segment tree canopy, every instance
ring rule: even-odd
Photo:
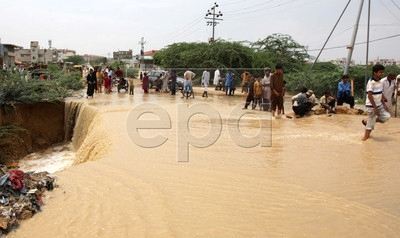
[[[252,48],[254,49],[256,54],[260,54],[264,56],[262,59],[267,59],[269,63],[274,65],[280,63],[285,66],[286,70],[289,71],[298,70],[302,68],[308,59],[309,57],[305,47],[296,42],[291,36],[283,34],[273,34],[263,39],[258,41],[252,44]]]
[[[252,50],[249,48],[237,42],[232,42],[218,41],[212,44],[204,43],[176,43],[168,46],[168,47],[161,50],[154,55],[155,64],[168,68],[184,68],[188,67],[193,68],[205,68],[209,67],[230,68],[248,68],[252,67]]]
[[[155,58],[155,64],[167,68],[204,68],[208,67],[219,68],[260,68],[269,67],[273,68],[278,63],[283,64],[287,72],[299,70],[303,67],[309,57],[304,46],[300,45],[289,36],[281,34],[273,34],[259,41],[252,43],[248,46],[241,42],[230,42],[219,40],[211,44],[205,43],[177,43],[170,45],[156,53]]]
[[[322,95],[325,90],[329,90],[334,94],[337,89],[337,85],[343,72],[342,67],[329,62],[321,62],[316,64],[312,71],[307,63],[310,57],[305,47],[294,40],[291,36],[283,34],[272,34],[263,39],[257,41],[253,43],[249,42],[230,42],[219,40],[211,44],[205,43],[177,43],[170,45],[155,54],[155,64],[167,68],[218,68],[222,69],[227,68],[234,68],[235,75],[239,76],[241,72],[240,68],[250,68],[249,72],[260,77],[263,73],[262,69],[266,67],[274,68],[277,63],[282,64],[285,71],[288,91],[294,92],[298,91],[301,87],[306,87],[313,90],[318,96]],[[365,98],[365,84],[364,80],[365,70],[365,66],[355,66],[350,68],[350,76],[354,78],[355,96],[361,99]],[[400,73],[400,68],[396,66],[388,67],[386,72]],[[372,71],[368,69],[369,74]]]
[[[75,65],[80,65],[85,63],[85,61],[83,57],[78,55],[73,55],[75,56],[71,56],[66,59],[65,62],[70,62],[74,64]]]

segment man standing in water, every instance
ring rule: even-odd
[[[269,68],[265,68],[264,71],[264,77],[261,82],[262,83],[263,91],[262,104],[262,108],[264,111],[268,111],[270,110],[271,90],[270,84],[271,80],[271,69]]]
[[[255,81],[254,76],[251,76],[249,83],[247,93],[248,91],[248,95],[247,96],[245,105],[243,109],[247,109],[251,102],[252,103],[254,104],[254,85]]]
[[[98,93],[102,93],[103,77],[104,74],[101,72],[101,68],[99,67],[96,72],[97,86],[97,91]]]
[[[283,102],[284,88],[283,71],[283,67],[281,64],[277,64],[275,68],[275,72],[271,77],[270,88],[271,86],[271,105],[272,115],[274,118],[276,109],[278,108],[277,117],[279,118],[283,110]]]
[[[175,95],[176,93],[176,88],[177,78],[176,71],[174,70],[172,70],[170,74],[170,89],[171,95]]]
[[[230,71],[228,71],[225,77],[225,88],[226,92],[225,90],[226,95],[232,96],[234,80],[233,75],[234,74]]]
[[[392,73],[389,73],[388,76],[382,79],[381,80],[383,88],[383,94],[386,100],[386,102],[385,103],[388,108],[390,113],[392,113],[393,102],[393,98],[397,84],[396,86],[396,75]]]
[[[210,72],[206,70],[204,70],[202,75],[201,84],[204,88],[204,91],[202,97],[208,97],[208,87],[210,79]]]
[[[190,96],[193,96],[194,99],[194,94],[192,88],[192,81],[196,74],[191,71],[187,68],[187,69],[184,74],[184,85],[183,96],[187,98]]]
[[[390,119],[390,114],[386,105],[385,104],[386,99],[382,92],[383,92],[383,85],[381,81],[382,75],[383,77],[385,66],[378,64],[373,66],[372,71],[373,71],[372,78],[368,82],[366,88],[367,96],[366,101],[366,105],[368,113],[368,120],[362,120],[362,122],[365,126],[365,132],[364,136],[362,140],[364,141],[369,138],[371,133],[374,128],[376,122],[383,123]]]
[[[220,80],[220,76],[221,77],[219,69],[216,69],[214,73],[214,78],[213,83],[215,86],[217,90],[217,86]]]
[[[242,92],[248,93],[248,85],[251,77],[249,72],[247,71],[246,71],[241,74],[242,83],[241,81],[242,91],[240,92],[244,93]]]

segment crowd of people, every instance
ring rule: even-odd
[[[258,107],[261,110],[271,112],[273,117],[279,118],[285,113],[284,104],[284,99],[286,92],[286,82],[284,79],[283,65],[277,64],[273,72],[271,68],[265,68],[263,78],[257,75],[253,75],[249,72],[245,71],[240,75],[242,92],[246,95],[245,105],[243,109],[247,109],[250,105],[253,110]],[[387,121],[391,116],[395,93],[398,88],[400,80],[400,76],[390,73],[383,78],[385,67],[378,64],[373,66],[371,79],[369,79],[366,88],[366,102],[365,106],[368,113],[368,118],[362,121],[366,129],[363,140],[367,140],[370,136],[371,132],[374,128],[376,122],[382,123]],[[304,87],[299,90],[300,92],[291,98],[292,109],[296,117],[302,117],[308,114],[317,106],[328,114],[336,112],[337,107],[347,103],[351,109],[355,107],[355,100],[353,94],[353,90],[349,75],[343,75],[337,87],[337,91],[336,98],[330,90],[325,91],[318,101],[313,91]],[[145,72],[141,72],[139,76],[144,94],[147,94],[153,86],[157,92],[165,92],[175,96],[177,91],[181,91],[182,97],[187,99],[190,97],[194,98],[193,85],[193,80],[197,75],[188,69],[183,74],[183,79],[179,79],[175,70],[160,73],[157,77],[150,82],[149,74]],[[93,97],[94,92],[102,93],[104,88],[104,93],[109,93],[112,91],[113,81],[117,83],[118,93],[122,88],[132,96],[134,93],[134,82],[132,78],[125,81],[123,71],[119,68],[115,71],[109,67],[104,68],[90,69],[86,76],[88,86],[87,91],[87,97]],[[226,96],[232,96],[235,92],[235,76],[233,72],[228,69],[223,77],[219,69],[215,69],[213,83],[216,90],[224,91]],[[201,76],[201,85],[203,89],[202,97],[208,97],[208,89],[210,84],[211,76],[210,70],[205,69]]]
[[[127,93],[129,87],[129,92],[132,96],[134,92],[134,86],[133,79],[127,80],[124,77],[124,73],[119,67],[114,71],[112,67],[103,67],[105,68],[98,67],[95,68],[87,68],[83,69],[83,76],[87,82],[87,97],[93,97],[95,92],[98,93],[103,93],[103,87],[104,89],[104,93],[108,94],[112,92],[112,88],[114,84],[117,84],[118,93],[121,89],[125,89]]]

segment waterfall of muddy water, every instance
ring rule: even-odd
[[[66,134],[65,138],[68,140],[72,138],[73,147],[76,152],[76,157],[75,164],[97,159],[104,155],[106,150],[111,143],[111,141],[107,139],[106,129],[103,124],[103,122],[97,108],[80,101],[76,102],[74,101],[66,102],[65,117],[66,126],[65,128]]]
[[[46,171],[50,173],[53,173],[61,171],[73,165],[99,158],[104,152],[110,143],[103,137],[104,133],[100,127],[102,126],[100,117],[98,117],[98,110],[94,107],[90,106],[83,102],[69,101],[65,103],[65,143],[62,145],[57,145],[43,151],[31,154],[22,159],[19,163],[20,168],[25,171],[33,171],[37,172]]]
[[[85,103],[81,102],[69,101],[65,103],[65,115],[64,113],[65,118],[64,123],[65,121],[65,141],[69,141],[72,139],[73,133],[74,128],[80,111],[82,106]]]
[[[187,101],[170,95],[155,94],[143,95],[137,86],[135,96],[125,94],[97,95],[80,108],[74,131],[73,144],[78,147],[79,162],[88,161],[57,173],[59,188],[54,191],[41,212],[23,223],[10,237],[179,237],[373,237],[400,237],[400,149],[400,119],[391,119],[388,123],[377,125],[371,139],[363,144],[360,140],[363,130],[360,116],[326,115],[295,119],[272,120],[272,147],[241,148],[235,145],[228,133],[227,126],[223,125],[221,137],[215,144],[207,148],[190,147],[190,159],[188,163],[177,163],[176,151],[177,117],[177,103],[207,102],[220,113],[223,120],[227,121],[229,113],[237,103],[243,105],[244,98],[211,96],[207,99],[199,97]],[[140,130],[143,136],[163,135],[169,138],[161,147],[149,149],[137,146],[128,138],[127,121],[130,110],[143,102],[155,103],[166,109],[171,118],[173,128],[166,130]],[[203,135],[209,127],[207,118],[198,115],[190,124],[192,133]],[[253,135],[257,130],[258,123],[244,120],[240,129],[244,134]],[[253,111],[254,116],[263,112]]]

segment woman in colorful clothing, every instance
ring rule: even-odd
[[[104,80],[105,93],[109,94],[111,91],[111,79],[109,77],[107,72],[104,72],[103,80]]]

